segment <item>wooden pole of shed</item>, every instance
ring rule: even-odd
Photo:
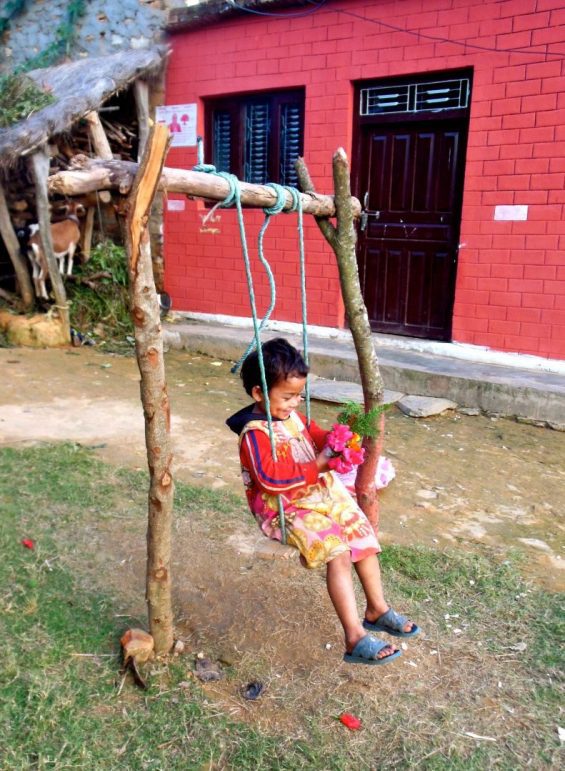
[[[104,160],[113,160],[113,155],[110,144],[100,118],[99,113],[94,110],[85,115],[85,119],[88,125],[90,139],[96,156]],[[83,263],[87,263],[91,256],[92,240],[94,225],[94,219],[96,210],[96,206],[89,206],[87,210],[84,230],[81,247],[82,251]]]
[[[133,88],[138,124],[138,163],[141,159],[146,147],[149,134],[150,125],[149,89],[147,82],[140,79],[135,79]]]
[[[28,269],[25,260],[20,251],[20,245],[13,227],[3,187],[0,183],[0,234],[4,242],[15,272],[19,286],[24,308],[28,310],[32,308],[34,301],[34,293]]]
[[[93,148],[96,156],[104,160],[112,160],[113,156],[107,136],[98,113],[94,110],[85,115],[85,119],[88,123],[89,133]]]
[[[46,149],[42,148],[31,155],[30,165],[36,192],[36,200],[39,229],[43,250],[46,258],[53,291],[62,326],[63,336],[66,342],[70,344],[70,325],[69,308],[65,288],[54,253],[51,234],[51,223],[48,193],[49,157]]]
[[[140,389],[145,421],[145,433],[150,480],[148,504],[146,595],[148,607],[149,630],[154,640],[156,655],[166,655],[173,646],[173,621],[171,591],[171,531],[174,488],[172,470],[172,452],[170,436],[170,407],[166,382],[159,305],[153,275],[147,222],[170,139],[167,126],[156,125],[150,134],[145,152],[127,202],[126,237],[130,284],[131,311],[134,325],[136,355],[141,377]]]

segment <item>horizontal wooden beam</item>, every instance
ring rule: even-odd
[[[116,190],[123,195],[129,193],[138,167],[137,163],[119,160],[107,161],[90,159],[82,156],[74,162],[81,167],[56,173],[49,178],[49,190],[51,194],[55,193],[70,196],[80,195],[98,190]],[[181,193],[190,197],[201,198],[212,201],[223,201],[229,194],[229,184],[225,179],[215,174],[165,167],[162,172],[158,189],[171,193]],[[241,201],[244,206],[250,208],[264,208],[273,206],[276,202],[276,195],[273,189],[267,186],[241,182]],[[320,217],[335,217],[334,197],[310,192],[301,194],[304,213]],[[353,213],[356,218],[361,215],[361,205],[357,198],[352,198]],[[291,194],[287,192],[284,210],[291,210],[293,202]]]

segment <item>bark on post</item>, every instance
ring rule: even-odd
[[[34,303],[34,292],[25,259],[21,254],[20,247],[17,237],[12,224],[3,187],[0,183],[0,234],[4,242],[14,269],[18,282],[24,309],[28,310],[32,308]]]
[[[149,629],[155,641],[155,650],[158,655],[166,655],[173,645],[173,626],[170,565],[171,529],[174,486],[171,467],[172,455],[170,436],[170,407],[166,383],[159,306],[153,277],[147,223],[169,142],[169,134],[166,126],[156,125],[150,135],[145,153],[127,203],[126,240],[129,267],[131,310],[134,323],[136,355],[141,377],[141,396],[145,420],[145,430],[150,482],[148,508],[146,597],[148,605]]]
[[[34,153],[31,157],[31,169],[34,181],[36,193],[36,201],[40,236],[43,249],[47,262],[50,279],[65,338],[70,344],[70,327],[69,308],[65,288],[54,253],[51,235],[51,222],[49,206],[48,193],[49,157],[46,150],[42,149]]]
[[[335,227],[327,218],[315,217],[320,230],[336,255],[340,278],[341,289],[348,320],[358,358],[365,412],[382,403],[384,388],[373,343],[368,315],[360,287],[356,253],[356,236],[354,208],[352,204],[349,164],[344,150],[340,147],[333,156],[333,174],[335,198],[336,220]],[[378,527],[379,515],[375,476],[380,448],[380,438],[365,438],[366,460],[359,469],[356,481],[356,491],[359,504],[376,531]],[[315,189],[303,159],[298,159],[297,168],[300,185],[305,192]]]

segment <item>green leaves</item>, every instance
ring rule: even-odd
[[[54,101],[54,96],[39,87],[29,78],[22,74],[13,74],[0,78],[0,128],[5,128],[27,118],[31,115]]]
[[[338,423],[349,425],[352,431],[363,437],[375,438],[379,436],[380,432],[380,417],[383,412],[390,408],[391,404],[378,405],[372,408],[369,412],[365,413],[363,406],[355,402],[347,402],[344,406],[343,410],[338,414],[337,419]]]

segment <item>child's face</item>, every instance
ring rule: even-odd
[[[289,417],[292,411],[296,409],[302,400],[302,396],[306,382],[306,377],[299,377],[289,376],[289,377],[276,383],[269,391],[269,398],[271,417],[283,420]],[[260,386],[255,386],[252,390],[252,395],[262,412],[266,414],[266,407],[263,392]]]

